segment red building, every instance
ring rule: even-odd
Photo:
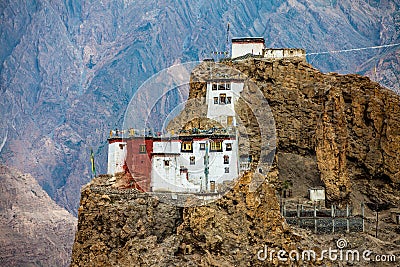
[[[132,137],[125,140],[127,148],[126,161],[127,166],[133,178],[140,187],[146,192],[150,191],[151,167],[151,155],[153,151],[153,137]]]

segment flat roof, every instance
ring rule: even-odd
[[[260,42],[265,43],[265,39],[262,37],[235,37],[231,39],[232,43],[239,42]]]
[[[217,82],[228,82],[239,83],[243,83],[244,81],[244,79],[238,78],[213,78],[211,79],[206,79],[204,80],[208,83]]]
[[[305,51],[305,49],[303,48],[264,48],[265,52],[267,50],[300,50]]]

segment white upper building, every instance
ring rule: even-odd
[[[226,80],[220,79],[218,80],[211,80],[207,82],[207,91],[206,95],[207,111],[207,117],[214,120],[218,122],[225,127],[237,126],[234,107],[236,102],[239,98],[244,86],[243,80]]]
[[[258,55],[262,56],[263,54],[263,49],[265,49],[265,41],[263,37],[246,37],[242,38],[232,38],[232,47],[231,49],[232,53],[231,58],[235,58],[246,55],[247,54]]]

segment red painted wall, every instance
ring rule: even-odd
[[[127,155],[126,162],[130,172],[132,176],[138,184],[144,191],[149,192],[150,190],[151,168],[151,154],[153,151],[153,138],[136,137],[134,138],[126,140],[127,144]],[[146,144],[146,153],[140,153],[140,145]]]

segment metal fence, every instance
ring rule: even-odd
[[[301,228],[307,229],[320,234],[339,233],[360,232],[364,232],[364,204],[361,204],[361,214],[353,215],[353,207],[347,206],[346,209],[338,209],[332,205],[330,209],[323,209],[315,207],[305,207],[299,204],[295,210],[286,209],[284,204],[281,211],[288,224],[295,225]]]

